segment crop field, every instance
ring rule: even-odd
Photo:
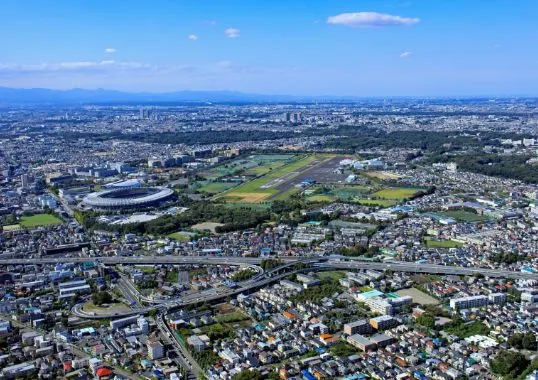
[[[22,227],[27,228],[55,225],[63,223],[62,220],[55,216],[50,214],[38,214],[30,216],[23,216],[20,223]]]
[[[388,188],[380,190],[370,195],[373,197],[388,199],[399,200],[403,200],[408,199],[416,195],[419,189],[413,188],[407,188],[401,187],[403,188]]]

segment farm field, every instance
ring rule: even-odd
[[[380,190],[370,195],[373,197],[388,199],[399,200],[409,199],[410,198],[417,194],[420,190],[415,188],[407,188],[401,187],[403,188],[388,188]]]
[[[47,226],[61,224],[64,222],[57,217],[53,215],[49,214],[37,214],[30,216],[23,216],[21,219],[20,225],[25,228],[29,228],[43,226]]]
[[[424,241],[426,247],[431,248],[458,248],[463,246],[465,244],[456,241],[450,240],[439,240],[426,238]]]

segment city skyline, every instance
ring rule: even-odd
[[[538,54],[529,48],[537,35],[534,25],[538,6],[531,1],[511,2],[500,0],[489,2],[487,8],[461,1],[432,4],[425,1],[347,1],[331,3],[325,1],[261,2],[245,4],[238,1],[208,2],[178,2],[164,1],[152,6],[143,0],[125,4],[100,1],[71,3],[63,0],[52,3],[6,1],[0,19],[4,32],[0,37],[3,51],[0,57],[0,87],[68,89],[75,88],[94,89],[101,88],[130,92],[225,91],[274,95],[319,96],[536,96]]]

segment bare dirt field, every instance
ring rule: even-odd
[[[435,305],[439,304],[439,301],[431,296],[415,288],[410,288],[406,289],[403,289],[396,292],[398,295],[403,296],[411,296],[413,299],[413,301],[421,305]]]

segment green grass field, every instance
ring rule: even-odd
[[[261,163],[260,165],[247,169],[244,173],[245,175],[250,176],[259,176],[264,175],[285,165],[286,165],[286,161],[269,161],[271,162]]]
[[[342,278],[346,277],[345,272],[343,271],[323,271],[317,273],[317,277],[318,277],[322,280],[327,280],[325,279],[337,281]]]
[[[22,227],[27,228],[55,225],[63,223],[63,221],[57,217],[53,215],[49,214],[37,214],[30,216],[23,216],[20,223]]]
[[[378,191],[370,195],[373,197],[377,197],[380,198],[398,200],[403,200],[408,199],[414,196],[419,190],[414,188],[387,188]]]
[[[455,210],[453,211],[447,211],[439,213],[436,214],[438,214],[452,218],[459,222],[476,222],[485,221],[489,220],[488,217],[481,215],[476,214],[468,211],[459,210]]]
[[[301,191],[300,190],[296,188],[292,188],[287,191],[281,193],[273,199],[276,200],[285,200],[292,196],[293,195],[297,194]]]
[[[169,234],[168,237],[174,240],[182,242],[189,242],[191,238],[191,235],[185,233],[177,232],[175,233]]]
[[[428,238],[424,240],[426,247],[431,248],[458,248],[463,246],[464,244],[462,243],[450,240],[442,240],[430,239]]]
[[[217,194],[225,191],[235,186],[236,186],[236,184],[228,182],[205,182],[207,183],[202,183],[202,185],[198,190],[198,191],[210,194]]]

